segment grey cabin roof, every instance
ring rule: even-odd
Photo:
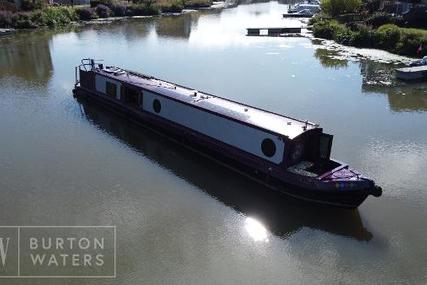
[[[115,73],[109,72],[107,67],[102,70],[96,69],[97,72],[116,80],[119,80],[174,99],[221,115],[227,117],[285,136],[292,139],[310,129],[318,128],[318,126],[310,122],[299,120],[257,108],[193,89],[141,74],[130,71],[116,69]]]

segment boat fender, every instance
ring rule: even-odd
[[[382,188],[379,186],[373,186],[375,187],[371,188],[371,194],[375,197],[380,197],[382,194]]]

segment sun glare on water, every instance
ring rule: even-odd
[[[254,241],[261,242],[268,242],[268,234],[267,230],[262,223],[261,223],[255,219],[250,217],[247,217],[245,223],[245,228],[246,230],[253,239]]]

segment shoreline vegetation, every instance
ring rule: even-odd
[[[340,44],[362,48],[374,48],[388,51],[395,54],[420,58],[427,55],[427,30],[422,28],[417,28],[413,27],[400,16],[374,11],[369,11],[369,5],[370,1],[352,0],[321,0],[322,12],[311,19],[310,20],[314,37],[332,40]]]
[[[74,22],[85,22],[99,19],[119,17],[150,16],[155,16],[164,13],[180,13],[185,9],[205,9],[210,8],[213,4],[213,0],[135,0],[131,2],[115,0],[91,0],[89,5],[61,6],[46,6],[42,0],[24,0],[21,11],[16,11],[0,10],[0,28],[7,29],[32,29],[42,27],[58,27],[67,25]]]

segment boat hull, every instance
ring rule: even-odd
[[[411,81],[427,79],[427,65],[423,65],[425,66],[418,66],[402,68],[395,69],[395,74],[396,78],[402,80]]]
[[[96,93],[79,86],[74,89],[74,96],[80,99],[86,99],[102,105],[124,116],[137,124],[150,129],[171,139],[197,152],[201,155],[206,156],[215,161],[235,171],[269,187],[271,189],[295,198],[305,201],[347,208],[357,208],[372,192],[373,183],[366,182],[361,184],[353,189],[347,189],[344,187],[336,188],[336,182],[326,183],[316,179],[303,178],[299,175],[293,174],[283,169],[279,169],[277,165],[238,150],[225,144],[199,133],[147,112],[136,110],[123,104],[120,104]]]

